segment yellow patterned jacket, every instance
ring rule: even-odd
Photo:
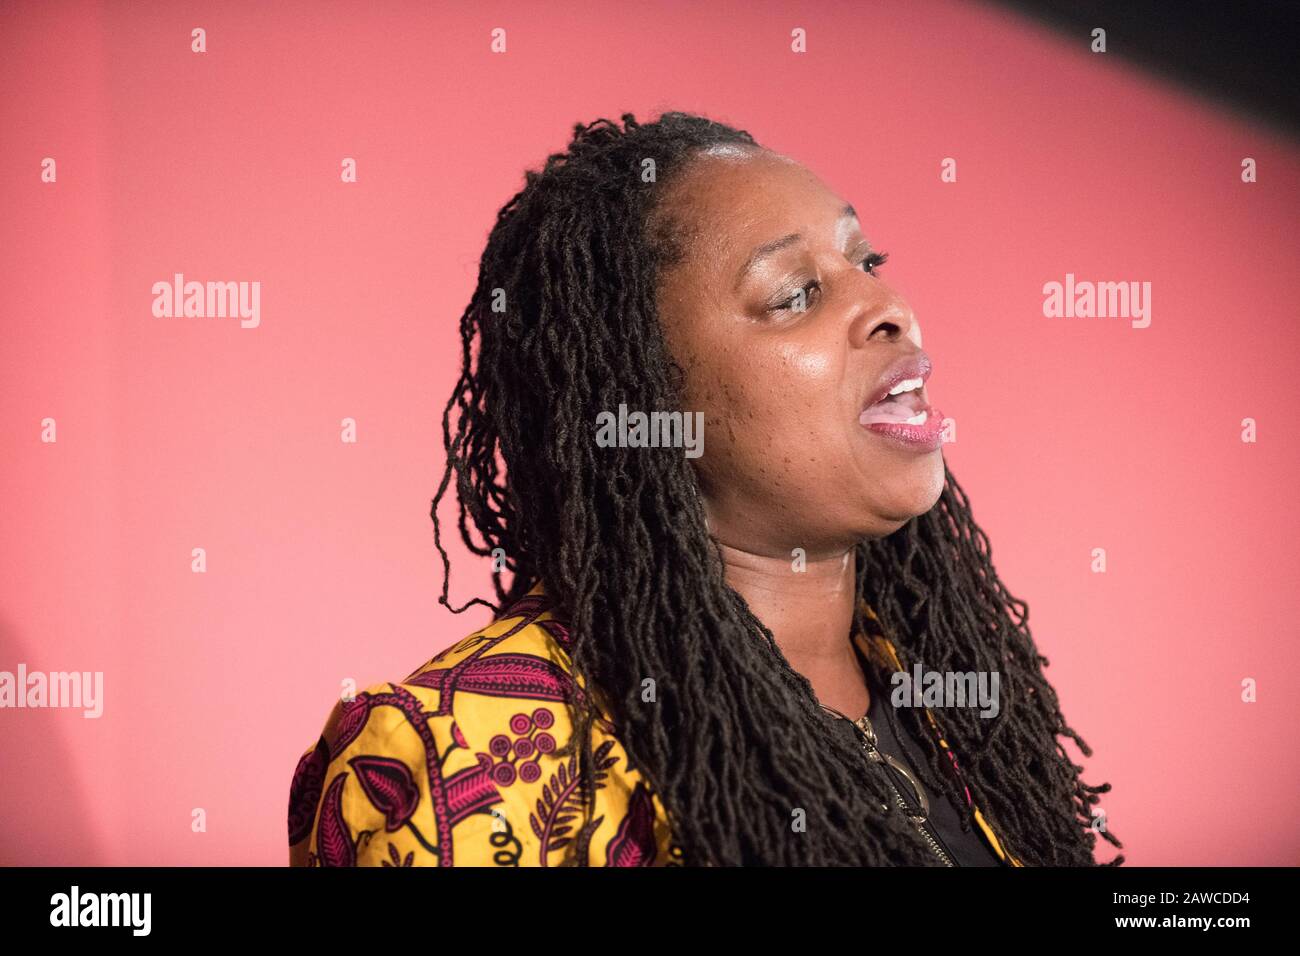
[[[682,860],[659,797],[629,759],[607,718],[592,728],[597,805],[589,828],[583,826],[576,756],[555,757],[572,732],[566,703],[586,691],[568,666],[569,633],[539,584],[492,623],[438,654],[399,683],[378,683],[335,705],[316,744],[301,755],[292,779],[288,812],[291,866],[551,866],[576,864],[619,866],[676,865]],[[881,633],[853,635],[863,652],[901,670],[893,645]],[[994,854],[1010,865],[1022,865],[1007,854],[977,808],[975,819]],[[952,758],[931,714],[936,737]]]

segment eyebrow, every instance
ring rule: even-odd
[[[779,251],[801,240],[803,235],[797,232],[789,234],[756,247],[738,273],[734,288],[738,289],[747,274],[762,261]],[[849,218],[857,218],[856,209],[850,204],[846,204],[842,209],[839,217],[839,221]]]

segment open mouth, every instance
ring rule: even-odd
[[[925,392],[923,377],[915,377],[901,380],[881,399],[862,411],[858,421],[863,425],[882,424],[922,425],[926,423],[931,411]]]

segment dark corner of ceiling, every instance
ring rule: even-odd
[[[1088,44],[1095,27],[1105,28],[1107,52],[1124,58],[1214,100],[1228,111],[1247,115],[1295,138],[1300,138],[1300,99],[1296,68],[1300,46],[1300,0],[1101,0],[984,0],[1036,20],[1057,31],[1077,36],[1081,44]]]

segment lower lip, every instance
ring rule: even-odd
[[[919,451],[930,451],[938,449],[943,443],[943,415],[938,409],[929,408],[926,422],[919,425],[910,425],[899,423],[875,423],[863,426],[867,429],[912,450]]]

